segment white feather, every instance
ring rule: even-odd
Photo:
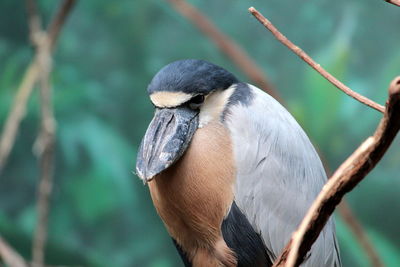
[[[212,121],[219,120],[224,109],[227,104],[230,97],[236,88],[236,84],[225,90],[217,90],[207,95],[203,105],[202,105],[200,109],[199,120],[199,128],[203,127]]]
[[[260,233],[267,248],[273,253],[273,257],[277,257],[287,243],[326,181],[326,175],[320,160],[314,148],[305,133],[288,111],[270,96],[254,86],[249,85],[253,98],[251,103],[247,106],[236,104],[229,107],[225,122],[231,133],[236,162],[237,172],[235,191],[235,200],[238,206],[247,217],[254,228]],[[338,254],[333,220],[331,218],[312,247],[310,256],[302,266],[340,266],[340,260]]]

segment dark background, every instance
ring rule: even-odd
[[[78,2],[61,34],[54,59],[54,71],[51,77],[54,90],[54,101],[57,124],[57,156],[49,231],[48,264],[96,266],[139,266],[162,267],[182,265],[171,241],[153,207],[147,189],[133,173],[137,148],[152,115],[152,107],[145,90],[151,78],[161,67],[174,60],[185,58],[200,58],[221,65],[245,81],[249,81],[232,62],[219,51],[212,42],[172,8],[167,1],[147,0],[94,0]],[[357,102],[336,89],[279,43],[248,13],[247,8],[253,5],[266,15],[282,32],[347,85],[379,103],[385,103],[389,81],[400,73],[400,8],[378,0],[310,0],[306,1],[192,0],[192,4],[201,9],[217,26],[245,49],[262,68],[284,99],[287,107],[304,128],[333,170],[366,138],[373,133],[381,114]],[[35,203],[36,186],[39,175],[38,162],[32,152],[32,146],[37,135],[40,116],[38,94],[36,90],[29,103],[27,115],[21,126],[14,148],[0,180],[0,232],[25,258],[30,259],[30,246],[36,218]],[[398,137],[377,168],[346,198],[387,266],[400,266],[400,141]],[[26,67],[32,58],[34,50],[29,43],[24,1],[0,0],[0,126],[3,125]],[[336,216],[338,237],[344,266],[368,266],[368,260],[346,225]],[[43,17],[48,21],[58,1],[45,0],[39,1]]]

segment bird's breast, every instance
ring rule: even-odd
[[[196,131],[186,152],[179,161],[149,182],[150,192],[155,206],[171,235],[182,247],[188,255],[193,257],[199,247],[213,250],[222,239],[221,225],[233,201],[233,186],[235,174],[234,162],[231,142],[228,130],[221,123],[213,122]]]

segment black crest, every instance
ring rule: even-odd
[[[237,78],[233,74],[218,66],[203,60],[190,59],[186,59],[173,62],[162,68],[154,77],[148,87],[148,93],[150,94],[159,91],[182,92],[195,95],[196,94],[207,94],[216,89],[225,89],[238,82]]]

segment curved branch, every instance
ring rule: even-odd
[[[249,10],[255,18],[267,28],[275,37],[279,41],[286,46],[298,56],[308,64],[319,73],[326,79],[335,86],[342,91],[351,97],[364,104],[383,113],[385,111],[385,107],[352,90],[337,79],[323,68],[317,63],[307,54],[300,48],[294,44],[288,39],[267,19],[258,11],[254,7],[250,7]]]
[[[345,194],[353,189],[376,165],[385,153],[394,139],[400,129],[400,75],[392,81],[389,87],[389,96],[384,115],[373,136],[369,137],[336,171],[326,184],[310,208],[302,222],[283,251],[274,264],[275,267],[280,266],[292,267],[300,265],[303,261],[305,256],[317,238],[333,211]]]

